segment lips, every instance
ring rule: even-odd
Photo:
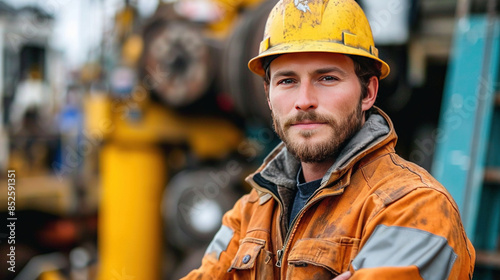
[[[311,129],[316,128],[322,125],[323,125],[327,124],[323,122],[311,121],[302,121],[300,122],[292,123],[290,127],[294,127],[304,129]]]
[[[316,124],[325,124],[325,122],[322,122],[314,120],[302,120],[304,121],[295,122],[290,125],[299,125]]]

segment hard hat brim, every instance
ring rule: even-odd
[[[293,43],[281,44],[270,48],[250,60],[247,67],[254,73],[262,77],[265,77],[265,70],[263,67],[262,62],[263,58],[274,55],[309,52],[316,52],[337,53],[349,55],[355,55],[370,58],[381,63],[381,74],[380,79],[383,79],[389,75],[390,71],[389,65],[384,61],[364,49],[354,48],[337,42],[309,41],[298,41]]]

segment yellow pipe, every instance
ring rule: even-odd
[[[134,104],[127,102],[111,104],[107,98],[94,98],[88,102],[86,108],[89,117],[86,126],[87,133],[104,141],[100,154],[101,195],[100,200],[98,233],[99,265],[98,280],[129,279],[139,279],[156,280],[161,278],[162,236],[162,223],[160,207],[163,189],[167,182],[167,154],[159,147],[162,142],[172,145],[188,143],[193,152],[201,158],[217,159],[225,156],[236,149],[242,138],[242,132],[226,120],[214,118],[202,118],[180,116],[174,112],[147,100]],[[132,109],[138,110],[139,118],[129,118],[127,112]]]
[[[99,229],[98,227],[100,265],[98,279],[102,280],[119,279],[142,279],[155,280],[161,278],[162,226],[160,212],[160,206],[163,189],[166,183],[166,171],[165,158],[161,149],[152,144],[119,145],[115,141],[107,144],[101,149],[102,194],[99,213]]]

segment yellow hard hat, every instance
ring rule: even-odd
[[[259,55],[249,61],[248,66],[251,71],[261,76],[266,75],[262,62],[265,57],[289,53],[306,52],[327,52],[361,56],[373,59],[381,64],[381,79],[385,78],[390,72],[389,65],[378,57],[378,50],[375,46],[369,22],[360,6],[353,0],[281,0],[275,6],[268,17],[264,33],[264,38],[260,44]]]

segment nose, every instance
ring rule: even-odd
[[[316,109],[318,105],[318,101],[317,96],[312,85],[308,83],[301,83],[295,103],[295,109],[297,110],[301,110],[306,111],[312,109]]]

